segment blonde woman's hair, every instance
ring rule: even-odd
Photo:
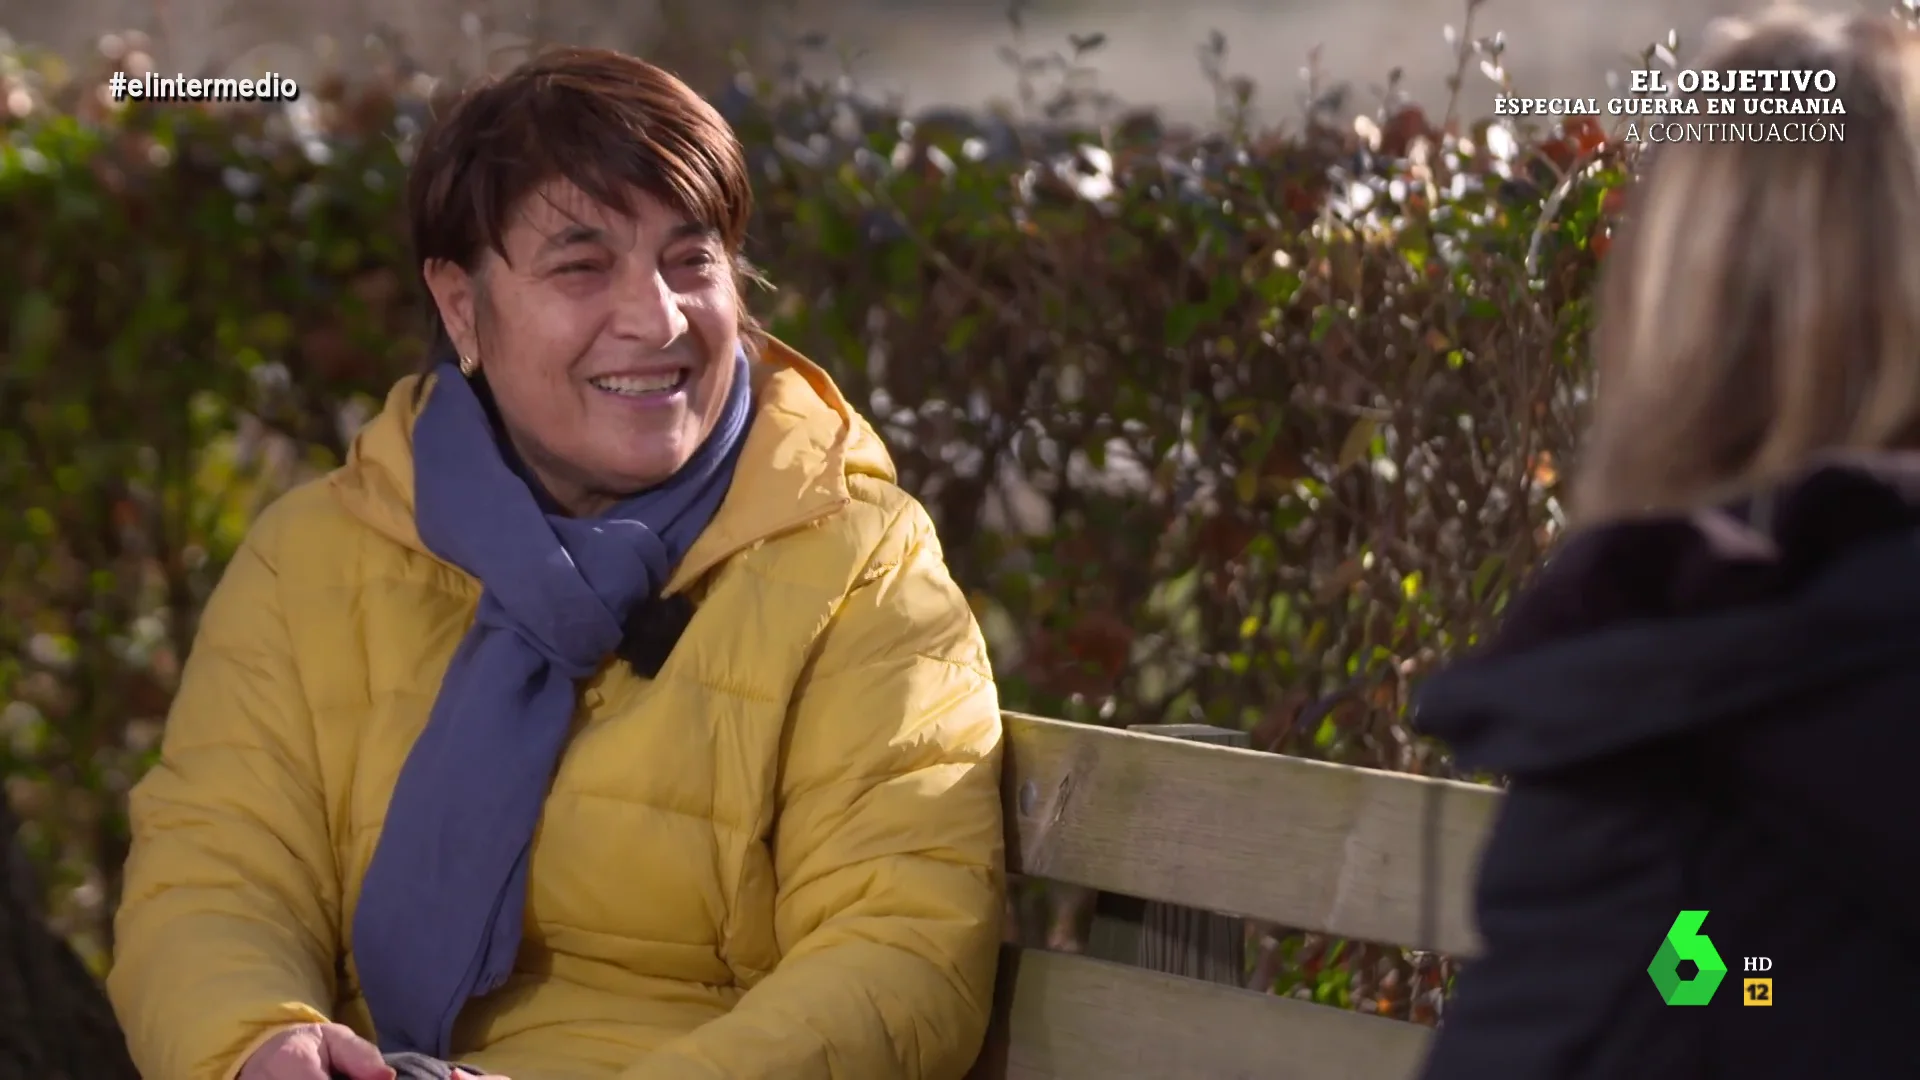
[[[1843,123],[1843,137],[1825,142],[1690,142],[1659,145],[1628,201],[1628,219],[1602,275],[1594,340],[1599,386],[1571,504],[1580,524],[1689,509],[1766,487],[1804,468],[1821,452],[1920,448],[1920,115],[1920,35],[1889,17],[1832,16],[1778,9],[1715,27],[1719,37],[1693,68],[1831,71],[1843,116],[1779,118]]]

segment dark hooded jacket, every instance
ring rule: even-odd
[[[1540,571],[1484,652],[1428,680],[1417,702],[1416,727],[1449,743],[1463,766],[1507,775],[1511,786],[1486,848],[1474,901],[1485,949],[1457,978],[1423,1080],[1920,1077],[1920,712],[1920,454],[1831,460],[1764,496],[1707,513],[1606,526],[1572,538]],[[1666,1005],[1647,969],[1681,910],[1708,911],[1703,927],[1728,971],[1708,1005]],[[1772,980],[1764,1007],[1743,986],[1747,978]]]

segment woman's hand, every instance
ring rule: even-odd
[[[349,1080],[395,1080],[395,1071],[386,1064],[379,1049],[343,1024],[308,1024],[288,1029],[264,1043],[246,1062],[236,1080],[333,1080],[337,1076]]]

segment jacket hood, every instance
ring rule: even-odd
[[[862,473],[891,483],[897,479],[894,465],[878,435],[850,406],[825,371],[782,343],[769,337],[751,367],[755,408],[734,480],[719,511],[676,570],[665,591],[678,593],[727,557],[757,542],[832,514],[849,503],[848,476]],[[419,537],[414,518],[413,424],[427,395],[414,392],[424,376],[408,376],[391,388],[382,411],[356,436],[345,463],[328,481],[347,512],[386,538],[415,551],[431,555]]]
[[[1462,766],[1512,775],[1571,767],[1716,724],[1788,709],[1816,722],[1825,691],[1920,661],[1920,453],[1826,457],[1796,479],[1748,499],[1689,515],[1624,522],[1575,535],[1540,569],[1485,648],[1426,680],[1415,699],[1415,727],[1448,743]]]

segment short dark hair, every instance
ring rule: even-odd
[[[460,94],[420,140],[408,177],[406,200],[416,265],[447,259],[473,273],[489,247],[505,258],[504,237],[510,216],[530,193],[551,180],[564,179],[607,207],[631,214],[631,193],[644,191],[717,233],[735,266],[737,286],[754,275],[742,254],[753,206],[745,155],[736,134],[716,109],[675,75],[642,60],[604,49],[560,48],[541,54],[503,76],[477,84]],[[435,343],[428,362],[447,342],[447,331],[436,309],[431,315]],[[741,332],[750,343],[757,341],[759,330],[742,305]]]

